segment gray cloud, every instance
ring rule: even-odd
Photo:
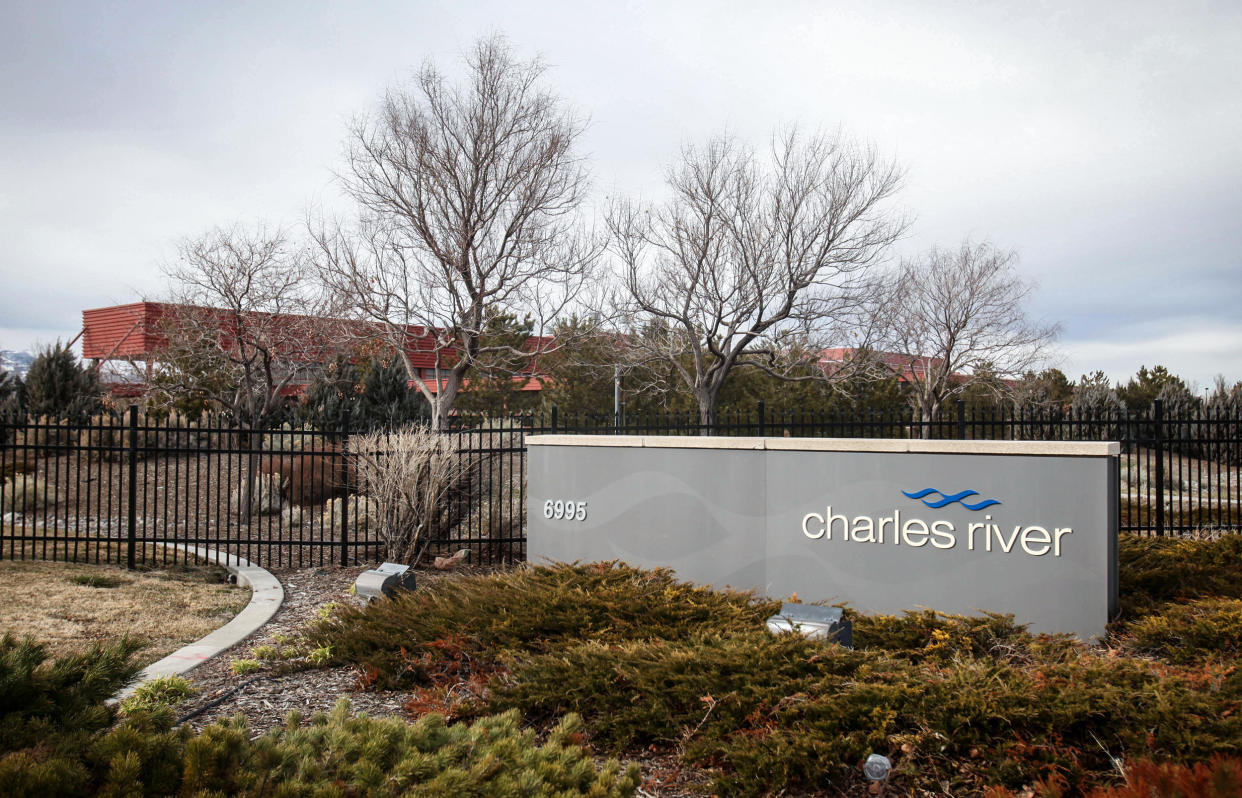
[[[1242,347],[1236,322],[1242,287],[1242,190],[1242,9],[1235,3],[921,3],[920,2],[652,3],[266,4],[40,3],[10,9],[0,40],[0,237],[0,340],[13,349],[18,328],[76,332],[80,310],[160,291],[159,268],[179,238],[239,218],[297,225],[309,205],[340,202],[331,180],[348,118],[373,106],[385,87],[405,78],[427,57],[447,67],[478,36],[503,30],[524,53],[541,52],[552,67],[551,84],[593,120],[585,141],[601,193],[659,192],[661,170],[681,144],[727,129],[760,143],[781,122],[845,129],[899,158],[910,170],[902,202],[918,218],[901,255],[971,236],[1018,249],[1025,272],[1042,284],[1034,311],[1064,322],[1068,370],[1092,370],[1085,358],[1107,356],[1115,369],[1136,370],[1144,340],[1196,380],[1211,379],[1201,353]]]

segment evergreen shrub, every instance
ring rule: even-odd
[[[1242,600],[1213,598],[1166,605],[1164,609],[1138,619],[1126,627],[1127,641],[1132,648],[1181,664],[1203,661],[1224,656],[1235,660],[1242,652]]]
[[[350,716],[348,701],[342,699],[331,714],[319,714],[309,720],[291,712],[284,728],[252,736],[243,717],[211,725],[195,736],[186,725],[173,730],[169,710],[136,714],[105,733],[95,735],[77,749],[41,750],[29,749],[0,757],[0,793],[7,795],[76,796],[210,796],[243,795],[261,798],[292,796],[508,796],[553,795],[568,798],[622,798],[633,795],[639,782],[638,768],[607,759],[598,766],[580,743],[580,720],[567,716],[540,745],[531,730],[522,729],[516,712],[451,726],[439,715],[426,715],[411,725],[399,720]]]
[[[115,714],[104,702],[133,678],[141,668],[129,658],[140,646],[127,638],[113,645],[97,644],[87,652],[47,662],[47,649],[30,639],[20,640],[6,633],[0,640],[0,755],[40,745],[56,746],[62,739],[74,741],[105,728],[111,724]]]
[[[373,686],[418,685],[410,709],[441,708],[463,718],[518,709],[532,722],[547,723],[566,713],[581,715],[596,745],[617,754],[642,746],[677,755],[713,777],[712,790],[724,796],[863,790],[859,766],[869,753],[884,753],[895,763],[890,787],[897,793],[974,794],[1039,786],[1066,796],[1117,782],[1117,761],[1204,762],[1216,755],[1242,756],[1242,670],[1237,668],[1237,594],[1242,591],[1242,538],[1198,542],[1122,537],[1121,584],[1127,611],[1104,646],[1087,646],[1070,637],[1031,634],[1007,615],[954,616],[928,611],[868,616],[849,609],[857,650],[764,631],[764,620],[780,606],[743,593],[714,592],[677,581],[666,571],[643,571],[615,563],[558,565],[438,582],[395,600],[340,611],[309,629],[303,645],[327,647],[333,664],[357,663]],[[1200,656],[1167,655],[1190,637]]]
[[[25,413],[24,404],[24,384],[20,378],[4,369],[0,369],[0,445],[6,444],[12,439],[12,429],[9,425],[19,423]]]
[[[293,410],[298,421],[335,436],[344,432],[363,433],[386,429],[396,429],[430,416],[421,394],[409,387],[409,379],[404,365],[398,356],[376,350],[337,357],[317,376]]]
[[[103,409],[104,388],[94,369],[82,365],[70,349],[59,342],[40,351],[31,365],[24,383],[24,400],[26,411],[35,416],[45,416],[80,423]]]
[[[328,647],[333,652],[327,663],[360,665],[373,675],[375,687],[389,688],[431,683],[420,655],[440,658],[445,650],[437,642],[452,638],[460,639],[471,656],[495,663],[497,650],[518,649],[540,653],[589,639],[607,643],[652,639],[677,639],[696,632],[758,627],[781,607],[778,601],[756,601],[750,593],[713,590],[678,581],[666,568],[647,571],[614,562],[532,568],[488,575],[472,575],[441,582],[362,607],[345,607],[308,629],[305,643],[310,647]]]
[[[1138,537],[1124,535],[1119,538],[1120,592],[1123,619],[1131,619],[1156,610],[1165,602],[1208,597],[1242,599],[1242,535],[1224,535],[1212,542],[1163,537]]]
[[[183,679],[145,685],[125,705],[127,717],[114,727],[115,713],[105,700],[138,673],[130,655],[136,646],[128,641],[48,663],[42,646],[7,636],[0,640],[0,796],[257,796],[457,796],[461,795],[620,798],[633,795],[640,781],[637,766],[624,767],[614,759],[597,763],[582,745],[581,722],[573,716],[560,720],[541,745],[514,712],[449,727],[440,715],[427,715],[410,725],[399,720],[350,717],[348,701],[341,700],[331,714],[320,714],[309,720],[292,712],[284,727],[255,737],[242,717],[212,725],[195,735],[187,725],[175,728],[169,706],[189,691]]]
[[[1078,788],[1107,776],[1114,766],[1108,752],[1197,760],[1221,751],[1242,753],[1242,721],[1225,710],[1242,700],[1242,679],[1228,676],[1217,690],[1207,689],[1199,674],[1171,672],[1156,662],[1102,657],[1085,651],[1063,661],[1024,663],[958,654],[948,661],[914,663],[875,649],[849,651],[824,643],[756,634],[612,645],[590,643],[549,654],[510,658],[510,673],[494,683],[487,712],[517,707],[539,719],[570,711],[582,714],[598,743],[617,752],[633,744],[680,743],[687,761],[717,769],[716,791],[729,795],[762,795],[775,785],[790,792],[844,788],[857,777],[856,766],[871,752],[883,752],[902,765],[903,790],[952,783],[954,794],[973,792],[988,784],[1020,785],[1053,771]]]

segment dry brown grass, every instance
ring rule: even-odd
[[[250,591],[226,583],[224,570],[215,565],[169,565],[159,570],[129,570],[116,566],[26,560],[0,562],[0,632],[32,637],[47,645],[52,657],[79,652],[100,640],[114,640],[126,634],[145,643],[135,656],[146,665],[226,624],[249,601]]]

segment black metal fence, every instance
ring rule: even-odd
[[[226,552],[269,567],[305,567],[378,561],[388,553],[373,501],[350,492],[348,435],[336,437],[305,429],[246,430],[209,418],[194,421],[142,418],[133,407],[122,419],[106,417],[79,424],[37,418],[0,426],[0,559],[43,559],[136,564],[143,561],[169,562],[184,559],[186,547],[204,547]],[[453,504],[444,511],[452,526],[428,541],[428,557],[468,547],[476,559],[496,565],[524,559],[525,450],[522,431],[498,426],[449,432],[455,453],[471,465],[445,501]]]
[[[335,438],[316,431],[291,429],[250,431],[209,419],[193,421],[141,418],[133,407],[123,419],[99,419],[81,425],[32,418],[0,428],[0,559],[59,559],[100,562],[170,561],[184,557],[181,549],[156,544],[211,547],[272,567],[300,567],[377,561],[386,555],[385,540],[367,497],[345,494],[349,436]],[[606,415],[530,414],[495,420],[456,418],[449,434],[458,455],[471,461],[464,489],[454,492],[451,522],[429,540],[429,555],[467,548],[485,564],[506,564],[525,559],[525,435],[540,433],[630,434],[1096,441],[1121,442],[1121,529],[1144,534],[1179,534],[1242,530],[1242,419],[1237,412],[1198,412],[1170,416],[1158,401],[1149,414],[1102,415],[1056,411],[968,411],[959,403],[930,423],[902,415],[777,412],[759,405],[748,413],[723,413],[709,430],[688,413],[619,418]],[[278,474],[283,495],[257,477],[257,473]]]

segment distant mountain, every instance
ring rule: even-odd
[[[22,351],[0,350],[0,369],[16,375],[24,380],[26,375],[35,359],[35,355]]]

